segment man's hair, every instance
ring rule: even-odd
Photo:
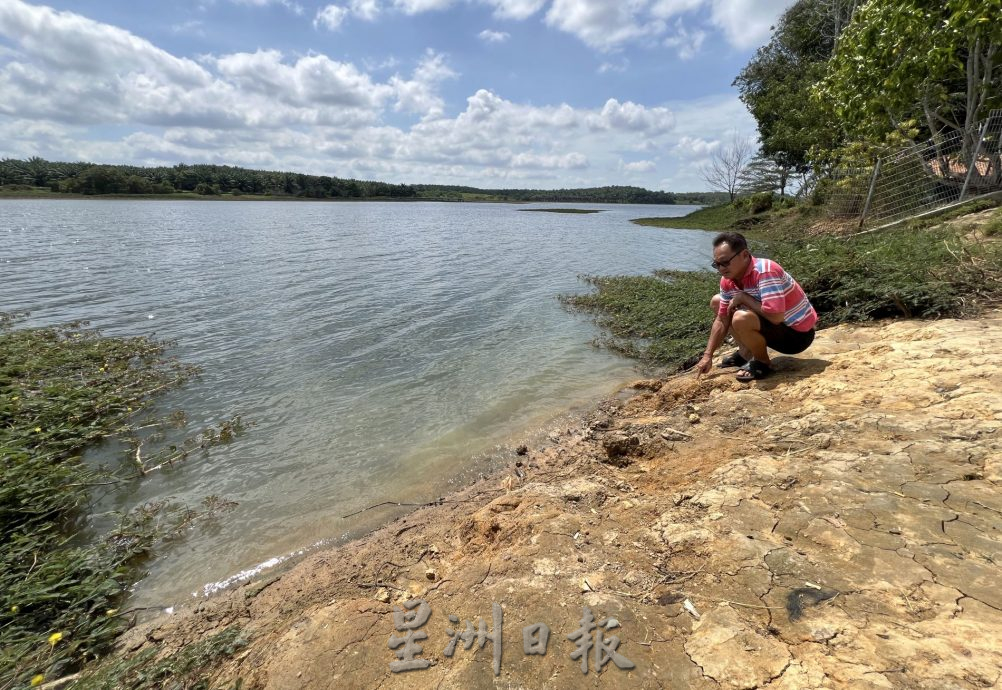
[[[715,248],[722,244],[726,243],[736,254],[748,248],[746,239],[742,234],[735,232],[725,232],[717,235],[713,241],[713,247]]]

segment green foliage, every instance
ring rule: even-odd
[[[827,62],[833,51],[837,37],[847,22],[852,7],[847,3],[829,0],[798,0],[780,18],[768,44],[760,48],[734,81],[741,98],[757,122],[763,155],[782,167],[803,173],[809,168],[809,153],[812,148],[830,148],[834,143],[831,138],[833,132],[819,103],[810,97],[812,88],[824,76]]]
[[[1002,0],[945,0],[939,3],[922,0],[871,0],[860,7],[842,38],[816,91],[818,101],[842,124],[849,139],[879,139],[907,118],[924,121],[929,135],[944,128],[964,130],[1002,103],[1002,90],[998,78],[998,52],[1002,43]]]
[[[850,240],[827,236],[770,244],[769,251],[801,284],[826,325],[900,316],[923,318],[966,315],[974,312],[983,304],[1002,296],[1002,254],[997,246],[967,243],[955,230],[943,227],[922,229],[910,225],[891,230],[859,236]]]
[[[717,290],[718,276],[708,271],[698,272],[658,271],[654,276],[636,276],[586,277],[587,281],[597,289],[591,294],[562,296],[561,301],[565,306],[594,314],[598,324],[610,334],[598,342],[616,352],[636,358],[649,365],[678,367],[689,362],[705,343],[713,317],[709,302]]]
[[[160,690],[165,687],[174,690],[208,690],[211,686],[207,675],[212,664],[222,658],[231,657],[247,645],[238,626],[232,626],[199,642],[184,647],[178,651],[160,659],[156,659],[158,648],[152,647],[131,658],[119,659],[85,675],[68,688],[83,690]]]
[[[145,338],[108,338],[80,323],[48,328],[13,329],[14,316],[0,318],[0,523],[4,528],[0,535],[0,688],[15,682],[23,684],[38,673],[55,678],[108,650],[126,621],[114,611],[137,576],[138,562],[160,539],[189,525],[195,513],[166,503],[147,505],[127,515],[109,533],[99,536],[85,532],[91,489],[130,480],[182,458],[191,447],[169,448],[153,455],[155,466],[142,463],[139,452],[140,441],[134,435],[134,462],[115,474],[89,467],[80,460],[83,449],[112,435],[130,437],[138,426],[152,426],[147,414],[154,394],[178,386],[197,373],[195,368],[164,356],[166,344]],[[233,433],[233,426],[201,438],[206,447]]]
[[[763,213],[772,209],[774,202],[774,197],[772,193],[767,191],[755,193],[745,197],[740,198],[736,200],[734,205],[737,209],[753,215]]]
[[[915,222],[898,229],[858,236],[850,239],[826,236],[808,238],[787,232],[786,222],[800,214],[797,208],[776,216],[785,223],[775,223],[786,233],[780,238],[774,228],[770,241],[753,243],[754,253],[774,258],[799,281],[819,313],[822,326],[900,316],[927,318],[969,315],[1002,298],[1002,248],[995,242],[971,243],[961,233],[946,226],[927,227],[937,221]],[[645,363],[669,367],[684,367],[697,359],[705,345],[712,316],[708,304],[717,287],[717,273],[660,272],[652,276],[589,277],[595,293],[561,298],[565,305],[595,314],[598,324],[609,334],[602,342],[618,352],[634,357]],[[1002,228],[1002,217],[995,216],[996,227]]]

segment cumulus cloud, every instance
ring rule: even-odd
[[[341,25],[349,12],[347,8],[335,5],[328,5],[319,9],[313,21],[313,27],[318,28],[323,27],[332,31],[338,29]]]
[[[478,34],[478,38],[479,38],[486,43],[502,43],[508,40],[511,36],[507,32],[485,29]]]
[[[416,68],[410,80],[405,80],[397,76],[392,77],[389,84],[394,90],[397,98],[395,109],[419,115],[425,118],[440,117],[444,108],[444,102],[437,92],[438,83],[458,76],[446,63],[445,56],[429,49]]]
[[[609,99],[581,108],[565,104],[533,105],[508,100],[498,93],[483,88],[470,95],[460,111],[449,114],[440,89],[457,75],[445,55],[430,50],[421,56],[409,75],[399,72],[388,78],[374,78],[373,70],[317,53],[291,55],[268,49],[203,56],[198,62],[173,55],[124,30],[74,14],[26,4],[20,0],[0,1],[0,39],[9,46],[0,57],[0,138],[8,155],[145,164],[170,164],[182,160],[359,177],[367,175],[391,181],[541,185],[616,184],[623,175],[637,176],[655,171],[651,161],[622,162],[622,151],[668,152],[678,137],[676,117],[670,108]],[[351,18],[380,10],[376,2],[346,0],[340,5]]]
[[[590,122],[593,128],[600,129],[615,129],[649,133],[667,132],[674,127],[674,116],[669,109],[662,107],[649,108],[629,101],[620,104],[616,99],[609,99],[598,114],[590,118]]]
[[[684,136],[680,138],[675,147],[676,152],[683,157],[692,159],[708,157],[720,147],[720,140],[709,141],[704,138]]]
[[[658,34],[664,30],[664,24],[659,18],[644,22],[641,12],[647,4],[647,0],[553,0],[545,19],[549,25],[575,35],[588,45],[601,51],[608,51],[625,42]]]

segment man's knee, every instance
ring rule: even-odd
[[[712,298],[710,304],[714,313],[718,312],[721,299],[719,294],[715,294]]]
[[[761,329],[761,324],[757,315],[753,311],[742,309],[735,311],[732,317],[732,327],[737,330],[744,331],[754,330],[757,331]]]

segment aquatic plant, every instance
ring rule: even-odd
[[[0,689],[26,686],[37,678],[56,679],[109,649],[116,635],[129,623],[129,616],[118,610],[127,589],[137,578],[140,561],[159,541],[186,528],[201,512],[166,502],[145,505],[119,517],[116,525],[105,533],[95,535],[87,520],[95,489],[133,481],[185,459],[190,453],[230,439],[243,427],[238,417],[173,446],[162,447],[143,459],[138,449],[160,428],[182,423],[181,415],[159,418],[151,408],[155,395],[182,384],[198,373],[196,368],[165,356],[169,344],[144,337],[108,337],[80,322],[45,328],[16,328],[17,315],[0,315],[0,525]],[[84,449],[112,436],[126,441],[131,458],[114,468],[95,468],[81,460]],[[210,512],[226,502],[206,504]]]

